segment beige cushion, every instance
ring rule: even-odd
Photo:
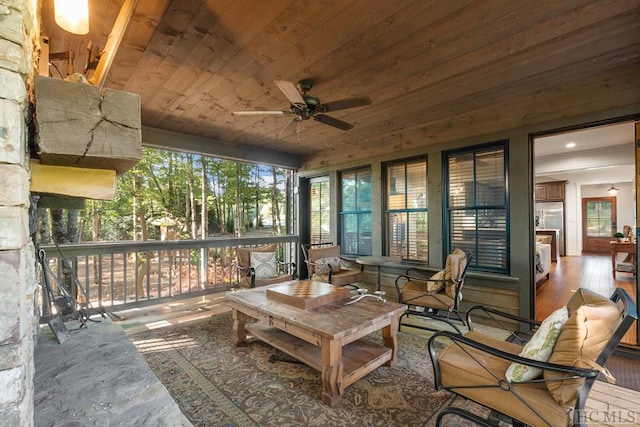
[[[340,257],[340,251],[341,249],[339,245],[334,245],[332,246],[316,248],[308,248],[308,261],[314,263],[319,259],[323,258],[336,257]]]
[[[407,289],[406,285],[401,291],[402,303],[407,304],[446,310],[452,309],[454,305],[454,300],[445,294],[443,293],[430,294],[426,293],[422,290]]]
[[[545,244],[551,244],[552,242],[553,237],[549,235],[537,235],[536,238],[536,242],[537,242]]]
[[[340,271],[332,273],[331,285],[339,286],[343,286],[358,282],[364,281],[364,273],[359,269],[342,268],[342,265]],[[326,258],[340,258],[340,245],[332,245],[332,246],[316,248],[310,248],[308,251],[308,261],[311,263],[316,263],[319,259]],[[328,272],[324,274],[319,273],[314,269],[311,279],[324,282],[328,281]]]
[[[545,425],[541,419],[514,394],[502,389],[495,387],[496,377],[504,380],[509,361],[495,357],[463,345],[462,347],[452,344],[439,353],[438,359],[443,386],[456,387],[456,392],[471,399],[518,419],[529,425]],[[533,384],[513,384],[513,390],[521,396],[523,400],[534,406],[536,410],[541,411],[553,426],[565,426],[570,424],[570,412],[556,403],[542,382]],[[466,334],[466,337],[512,354],[517,354],[521,352],[523,347],[485,334],[472,331]],[[464,386],[494,386],[490,388],[469,388]]]
[[[327,274],[331,271],[333,273],[338,273],[341,269],[341,262],[339,257],[327,257],[325,258],[320,258],[315,261],[315,269],[316,273],[321,274]]]
[[[250,260],[251,266],[254,270],[256,279],[267,279],[277,277],[277,264],[275,252],[264,252],[258,251],[250,253]]]
[[[460,278],[465,267],[466,267],[467,259],[465,252],[457,248],[452,253],[447,256],[445,271],[445,279],[449,282],[446,284],[445,291],[446,295],[451,298],[455,298],[455,285],[454,279],[456,280]]]
[[[586,368],[593,368],[593,364],[612,336],[622,320],[621,312],[618,306],[607,297],[583,290],[579,290],[567,306],[570,316],[559,336],[549,362],[570,366]],[[572,405],[577,397],[578,391],[585,379],[573,379],[549,381],[562,377],[561,373],[545,371],[543,376],[547,382],[547,386],[554,399],[561,405]],[[582,301],[584,305],[578,306]]]
[[[343,286],[352,284],[358,282],[364,281],[364,272],[358,269],[343,269],[338,272],[332,275],[331,284],[337,286]],[[313,280],[323,282],[328,282],[328,274],[320,275],[322,274],[315,274],[310,278]]]
[[[259,247],[238,247],[236,251],[237,251],[237,257],[240,264],[245,271],[250,265],[250,256],[251,252],[275,252],[277,249],[277,244],[272,244]]]
[[[433,274],[430,278],[432,280],[423,280],[423,281],[414,279],[408,282],[403,288],[403,290],[410,291],[420,292],[435,293],[441,290],[445,285],[445,270]]]
[[[609,306],[613,304],[609,298],[601,295],[593,291],[579,287],[567,303],[566,307],[568,311],[569,317],[578,310],[578,309],[584,305],[600,305]]]
[[[526,358],[539,361],[548,361],[552,353],[563,326],[568,319],[568,312],[566,307],[561,307],[548,316],[542,323],[520,353],[519,355]],[[541,376],[544,370],[527,365],[512,362],[506,372],[506,377],[509,381],[518,382],[530,381]]]

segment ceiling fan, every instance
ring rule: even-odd
[[[296,127],[300,122],[313,118],[316,121],[345,131],[354,128],[353,124],[323,114],[330,112],[369,105],[372,103],[371,97],[363,96],[352,97],[322,104],[318,97],[308,94],[314,84],[309,80],[302,80],[298,82],[297,86],[291,82],[282,80],[275,80],[274,82],[287,98],[290,102],[290,108],[287,110],[264,110],[234,111],[233,114],[238,115],[294,115],[293,120],[286,125],[278,134],[279,137]]]

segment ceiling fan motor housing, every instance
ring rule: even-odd
[[[264,114],[276,115],[285,114],[291,114],[295,116],[278,135],[282,134],[284,130],[292,129],[292,123],[297,123],[311,118],[319,122],[341,130],[349,130],[353,128],[353,124],[341,120],[336,118],[324,115],[324,113],[365,106],[371,104],[371,98],[362,96],[357,97],[353,97],[322,104],[318,97],[308,94],[314,84],[309,80],[300,80],[297,85],[285,80],[274,80],[274,82],[289,101],[290,105],[289,111],[274,110],[252,111],[237,111],[233,114],[247,115]]]
[[[299,90],[303,94],[305,94],[312,89],[314,83],[309,80],[300,80],[297,85]]]

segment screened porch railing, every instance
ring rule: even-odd
[[[233,264],[236,246],[260,246],[273,243],[278,243],[279,258],[286,262],[297,262],[299,239],[297,235],[250,237],[216,237],[200,240],[175,240],[132,242],[126,241],[103,243],[60,244],[59,249],[53,244],[39,245],[38,250],[44,250],[47,265],[55,278],[47,277],[55,295],[59,294],[58,286],[75,282],[74,275],[81,290],[74,286],[69,286],[70,293],[81,302],[85,299],[94,307],[125,309],[153,301],[181,296],[191,296],[224,291],[237,284],[237,277]],[[38,268],[38,282],[44,286],[44,268]],[[49,303],[42,302],[43,315],[51,314]],[[61,262],[61,252],[68,262]]]

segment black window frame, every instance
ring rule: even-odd
[[[469,267],[472,270],[503,274],[510,274],[510,214],[509,175],[509,140],[501,140],[493,142],[458,149],[442,151],[443,215],[443,226],[444,257],[458,247],[473,254],[472,262]],[[478,204],[479,183],[477,179],[478,155],[489,153],[501,149],[503,153],[503,203],[483,204]],[[473,203],[451,207],[451,199],[452,189],[450,171],[450,159],[455,157],[473,155]],[[452,237],[468,231],[453,230],[452,216],[453,212],[468,212],[475,211],[473,237],[473,245],[461,243],[465,241],[468,235],[459,242],[452,241]],[[499,254],[495,252],[493,240],[497,240],[498,235],[504,243],[504,248],[500,247]],[[499,217],[492,215],[497,211],[503,211],[504,215],[502,225]],[[496,258],[491,264],[484,261],[492,259],[491,253],[496,253]],[[491,235],[492,239],[487,239],[482,243],[481,236]],[[495,224],[488,217],[496,218]],[[500,229],[503,224],[504,230]],[[491,191],[496,191],[494,187]]]
[[[325,243],[326,242],[331,241],[331,214],[332,216],[331,207],[331,182],[330,178],[328,175],[322,176],[311,178],[309,184],[309,239],[311,244]],[[320,232],[318,233],[319,239],[314,239],[314,232],[313,228],[314,224],[313,217],[314,210],[313,209],[313,188],[315,184],[320,184],[320,209],[318,212],[320,213],[320,217],[318,225],[320,226]],[[326,182],[327,188],[326,188],[328,195],[328,205],[329,209],[327,215],[323,215],[322,209],[325,205],[322,205],[322,193],[323,189],[322,187]],[[321,228],[323,223],[323,219],[326,219],[329,226],[329,230],[326,236],[322,232]]]
[[[342,171],[339,174],[339,199],[340,203],[339,214],[339,239],[342,254],[349,256],[368,256],[372,255],[372,178],[372,169],[370,165]],[[355,209],[349,210],[344,210],[344,175],[354,173],[355,186],[354,191],[355,202],[354,200]],[[363,171],[367,171],[369,175],[369,209],[360,209],[359,202],[360,198],[358,193],[362,190],[359,186],[358,173]],[[357,226],[355,245],[357,249],[354,251],[351,250],[353,243],[351,239],[347,239],[344,233],[346,228],[344,222],[347,215],[355,215]],[[370,231],[369,236],[363,235],[361,229],[361,217],[368,216]],[[369,250],[366,250],[367,246]]]
[[[429,167],[427,154],[408,158],[395,160],[383,163],[383,178],[382,182],[384,199],[384,247],[384,251],[385,255],[395,256],[399,253],[403,260],[425,263],[429,263],[428,242],[429,238],[428,231],[428,214],[429,206],[428,187],[429,183],[428,170]],[[409,181],[407,171],[407,165],[417,162],[424,162],[424,190],[422,194],[424,202],[424,207],[416,208],[409,208],[410,203],[408,195],[407,185]],[[392,239],[390,235],[393,233],[391,219],[394,214],[406,215],[406,220],[403,224],[403,239],[406,238],[406,248],[402,248],[391,251]],[[397,188],[393,191],[389,191],[391,186],[390,179],[390,168],[400,165],[404,165],[405,176],[404,180],[405,184],[404,193],[399,193]],[[410,216],[422,214],[424,219],[423,244],[418,239],[418,229],[412,231]],[[390,209],[390,196],[404,194],[404,209]],[[416,255],[424,253],[424,257],[415,256],[411,256],[414,251]],[[415,249],[413,246],[412,237],[415,241]]]

